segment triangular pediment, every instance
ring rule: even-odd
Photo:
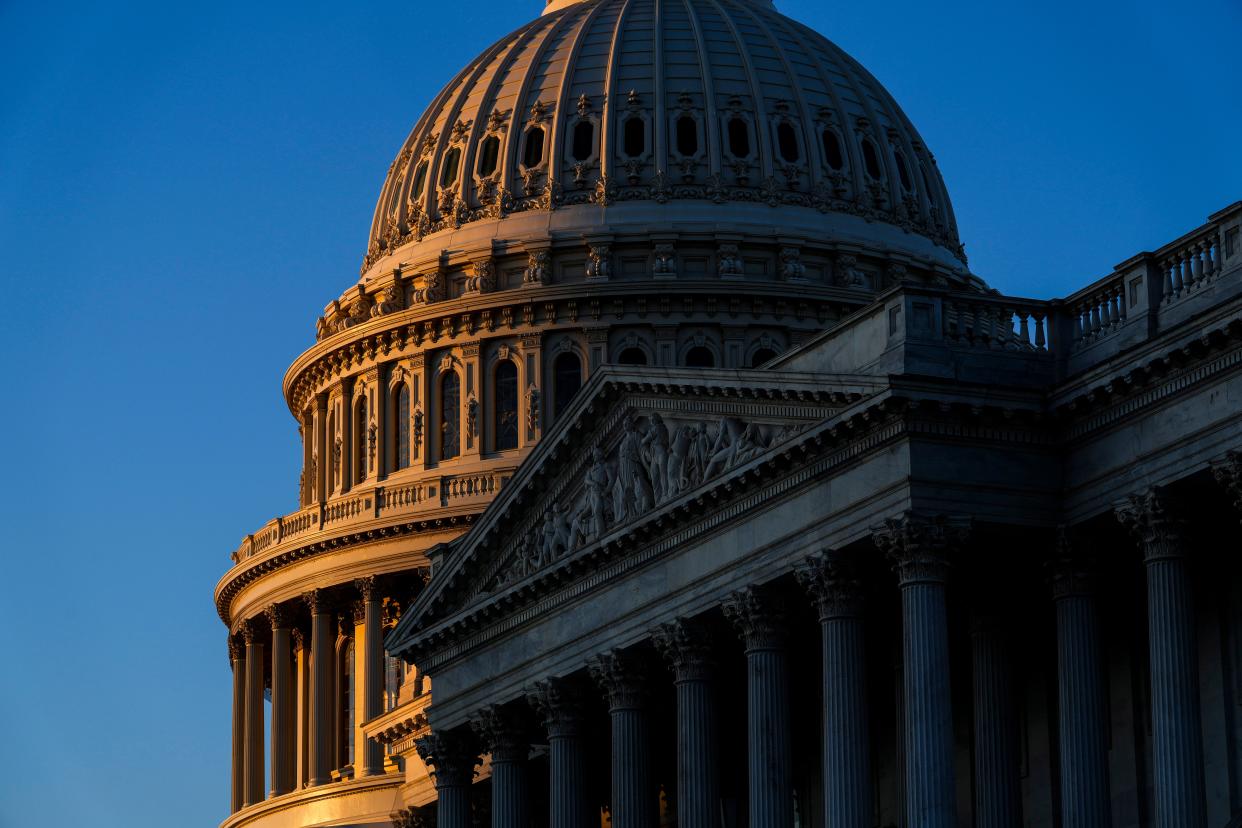
[[[507,593],[517,593],[551,567],[570,568],[581,552],[609,543],[688,498],[695,498],[731,473],[775,451],[801,433],[879,391],[885,383],[873,377],[751,370],[681,369],[606,366],[597,371],[567,411],[529,457],[470,532],[445,549],[428,588],[403,619],[393,638],[398,642],[431,624],[436,624]]]

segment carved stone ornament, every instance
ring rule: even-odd
[[[676,682],[706,680],[710,677],[715,661],[710,634],[704,625],[690,619],[678,619],[659,626],[652,631],[651,642],[673,670]]]
[[[586,266],[586,278],[591,279],[605,280],[611,277],[611,246],[607,244],[588,244],[588,258]]]
[[[335,608],[334,602],[331,601],[326,591],[319,589],[313,589],[302,594],[301,598],[307,606],[312,615],[321,614],[331,614]]]
[[[799,280],[805,278],[806,267],[801,260],[801,252],[798,247],[787,246],[780,248],[779,254],[781,279],[789,280]]]
[[[473,263],[473,272],[466,282],[466,293],[491,293],[496,289],[495,268],[495,260],[489,257]]]
[[[381,600],[378,590],[379,582],[377,576],[371,575],[354,579],[354,586],[365,602]]]
[[[419,452],[422,443],[424,420],[424,414],[421,407],[416,407],[412,414],[412,435],[413,449],[416,454]]]
[[[952,553],[964,543],[969,535],[971,524],[968,518],[941,515],[927,516],[912,512],[907,512],[872,528],[873,539],[877,546],[892,562],[902,587],[921,583],[942,584],[947,580]]]
[[[786,629],[784,612],[777,601],[770,595],[754,587],[746,587],[730,594],[721,605],[724,616],[736,629],[743,640],[747,651],[784,648],[786,640]]]
[[[1234,507],[1242,513],[1242,452],[1232,451],[1226,453],[1225,457],[1210,464],[1216,481],[1227,489],[1234,499]]]
[[[856,257],[848,254],[837,256],[836,265],[837,284],[844,287],[866,288],[868,280],[866,274],[858,266],[858,261]]]
[[[512,710],[496,705],[491,705],[484,708],[470,718],[470,725],[478,737],[483,752],[490,753],[492,762],[514,762],[526,759],[530,750],[530,735],[521,719]]]
[[[540,409],[541,399],[540,389],[533,384],[528,386],[526,397],[528,420],[528,429],[530,434],[533,435],[538,431],[541,420],[541,413]]]
[[[1129,497],[1115,504],[1115,515],[1122,525],[1133,534],[1140,543],[1146,562],[1178,558],[1185,554],[1181,523],[1172,512],[1169,496],[1162,487],[1153,487]]]
[[[739,253],[739,248],[737,244],[728,243],[719,245],[717,252],[717,275],[723,278],[735,278],[743,275],[743,268]]]
[[[437,790],[452,787],[466,787],[471,784],[475,774],[475,766],[479,764],[479,751],[472,736],[458,731],[450,731],[445,733],[434,732],[416,740],[415,747],[420,757],[430,765],[429,769]]]
[[[613,649],[592,658],[587,665],[588,673],[606,695],[611,711],[643,708],[648,695],[648,672],[645,664],[637,656],[617,649]]]
[[[291,637],[292,649],[295,653],[299,650],[306,649],[309,645],[309,640],[301,628],[294,627],[291,631]]]
[[[507,563],[499,571],[494,586],[503,587],[540,570],[673,499],[738,466],[746,464],[779,441],[792,437],[801,427],[789,426],[779,429],[725,416],[714,424],[695,419],[669,424],[658,411],[642,416],[627,416],[622,422],[622,435],[611,456],[600,446],[593,447],[579,487],[566,498],[548,503],[536,525],[514,543]],[[530,398],[528,390],[528,409],[537,426],[538,400]]]
[[[289,628],[292,625],[293,617],[292,613],[288,607],[280,604],[271,604],[263,610],[273,630]]]
[[[466,415],[467,435],[472,438],[478,437],[478,426],[479,404],[477,398],[472,396],[467,400],[466,411]]]
[[[1096,590],[1097,574],[1094,558],[1074,546],[1069,528],[1063,526],[1058,528],[1055,551],[1048,563],[1049,580],[1053,599],[1058,600],[1065,598],[1090,595]]]
[[[570,678],[552,677],[536,684],[527,690],[526,697],[539,716],[550,738],[566,738],[579,735],[584,717],[582,688],[578,682]]]
[[[370,313],[372,317],[378,317],[396,312],[402,308],[402,292],[399,286],[395,284],[384,288],[381,295],[381,299],[371,308]]]
[[[390,814],[390,818],[395,828],[437,828],[436,808],[429,806],[412,806]]]
[[[796,579],[807,591],[816,604],[820,621],[824,622],[839,618],[854,618],[862,616],[864,604],[862,583],[853,560],[844,557],[837,553],[825,551],[809,556],[800,564],[795,567],[794,574]]]
[[[654,246],[653,267],[653,275],[660,277],[673,277],[677,274],[675,245],[668,243],[658,243]]]
[[[230,662],[235,666],[239,662],[244,661],[244,647],[235,635],[230,634],[227,638],[227,643]]]
[[[528,262],[523,275],[523,284],[551,284],[551,257],[548,250],[537,250],[528,252]]]

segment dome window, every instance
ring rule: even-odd
[[[698,143],[697,124],[694,118],[687,115],[683,115],[677,119],[675,127],[676,149],[679,154],[687,157],[694,156],[698,150]]]
[[[836,171],[841,171],[844,167],[844,159],[840,140],[836,132],[830,129],[825,129],[822,134],[822,140],[825,158],[826,162],[830,168]]]
[[[454,371],[447,371],[441,380],[440,443],[440,459],[445,460],[457,457],[460,453],[460,379]]]
[[[751,368],[756,368],[773,359],[777,356],[776,352],[769,348],[760,348],[751,356]]]
[[[800,158],[797,138],[793,127],[789,122],[783,121],[777,124],[776,130],[778,149],[782,159],[788,163],[796,163]]]
[[[569,405],[582,385],[581,362],[577,354],[570,352],[564,352],[557,356],[553,364],[554,384],[554,399],[555,409],[552,416],[560,416]]]
[[[648,364],[647,357],[644,351],[637,347],[628,347],[621,351],[617,360],[618,364],[623,365],[633,365],[644,366]]]
[[[396,397],[395,410],[396,442],[395,449],[395,469],[400,470],[407,468],[410,464],[410,398],[409,387],[403,382],[399,387]]]
[[[572,136],[572,158],[579,163],[590,159],[594,152],[594,126],[592,122],[583,120],[574,125]]]
[[[749,126],[743,118],[734,117],[729,120],[727,126],[727,135],[729,151],[735,158],[742,159],[749,157],[750,153],[750,143]]]
[[[367,441],[368,435],[367,412],[367,399],[364,395],[359,397],[355,404],[353,429],[354,433],[353,447],[354,473],[353,483],[358,484],[366,479],[368,471],[368,451]]]
[[[710,368],[715,367],[715,357],[711,350],[704,346],[695,346],[686,353],[685,360],[685,366],[695,368]]]
[[[460,162],[461,152],[460,147],[454,147],[444,156],[443,166],[441,171],[440,182],[440,187],[448,187],[452,185],[456,179]]]
[[[495,374],[495,403],[494,422],[495,450],[505,450],[517,448],[519,440],[518,425],[519,421],[518,406],[518,381],[517,366],[510,360],[506,359],[498,363]]]
[[[412,196],[416,199],[422,196],[424,192],[426,183],[428,168],[427,161],[423,160],[419,165],[415,173],[413,184]]]
[[[902,187],[905,191],[909,192],[913,190],[913,185],[909,173],[905,157],[901,150],[894,148],[894,157],[899,179]]]
[[[861,140],[861,144],[865,169],[868,176],[876,181],[880,180],[882,176],[878,155],[875,146],[870,139],[863,137]]]
[[[495,171],[497,166],[499,147],[499,138],[494,135],[490,135],[482,142],[479,152],[478,175],[485,177],[491,176]]]
[[[531,126],[525,134],[523,157],[523,165],[528,168],[537,167],[543,161],[544,131],[541,126]]]
[[[626,156],[632,158],[640,156],[645,152],[645,124],[641,117],[634,116],[626,119],[623,126],[623,151]]]

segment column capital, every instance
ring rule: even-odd
[[[806,590],[817,606],[820,621],[824,622],[832,619],[861,617],[865,604],[862,581],[855,561],[832,551],[824,551],[809,556],[794,568],[795,578]]]
[[[526,691],[527,699],[540,717],[549,737],[569,737],[579,735],[583,716],[583,694],[579,683],[571,679],[563,677],[551,677],[536,683]]]
[[[271,604],[264,609],[264,613],[268,620],[273,630],[292,627],[293,622],[293,613],[289,607],[279,604]]]
[[[291,630],[291,634],[292,648],[295,652],[300,649],[305,649],[309,643],[306,635],[301,628],[295,626]]]
[[[1242,513],[1242,452],[1236,451],[1229,451],[1221,458],[1210,463],[1214,477],[1218,483],[1226,488],[1233,498],[1235,508]]]
[[[356,578],[354,581],[354,586],[361,596],[363,601],[367,602],[381,599],[379,592],[379,581],[378,577],[373,575]]]
[[[352,620],[355,625],[364,624],[366,615],[366,601],[362,599],[352,601],[350,605]]]
[[[1084,553],[1075,547],[1068,527],[1063,526],[1058,528],[1055,552],[1048,562],[1049,580],[1054,601],[1072,597],[1092,595],[1095,591],[1097,578],[1096,564],[1093,556]]]
[[[640,659],[632,654],[614,649],[591,658],[587,665],[588,671],[592,678],[607,695],[611,711],[626,709],[641,708],[646,698],[648,690],[648,671]]]
[[[965,542],[971,530],[971,520],[965,516],[927,515],[908,511],[871,528],[874,543],[892,562],[901,586],[923,583],[943,584],[947,579],[952,554]]]
[[[231,664],[235,664],[240,661],[243,661],[245,657],[244,652],[244,647],[238,639],[236,635],[230,634],[227,638],[228,651]]]
[[[390,819],[393,823],[395,828],[436,828],[436,817],[435,810],[429,806],[412,806],[391,814]]]
[[[323,589],[313,589],[301,594],[300,598],[308,607],[312,615],[321,614],[329,614],[333,612],[335,608],[335,602],[327,591]]]
[[[1167,490],[1162,487],[1152,487],[1117,502],[1114,506],[1115,515],[1121,524],[1135,536],[1141,545],[1145,561],[1149,563],[1156,561],[1182,557],[1185,553],[1181,535],[1181,525],[1174,512]]]
[[[415,747],[420,757],[431,766],[429,770],[437,790],[447,787],[464,787],[470,785],[475,774],[474,768],[479,762],[478,750],[473,738],[469,733],[460,731],[434,732],[416,740]]]
[[[530,748],[530,735],[527,727],[514,710],[498,705],[488,705],[470,717],[470,725],[478,738],[483,752],[490,753],[492,763],[522,761],[528,757]]]
[[[715,663],[710,634],[705,626],[691,619],[676,619],[660,625],[652,631],[652,643],[674,671],[675,681],[701,681],[709,678]]]
[[[383,598],[382,609],[381,625],[383,629],[394,629],[400,620],[402,613],[402,607],[399,601],[393,598]]]
[[[246,645],[257,644],[262,644],[261,634],[263,625],[257,618],[251,618],[243,621],[240,626],[239,631]]]
[[[737,630],[744,642],[747,651],[779,648],[784,646],[786,634],[784,614],[778,604],[762,591],[754,587],[746,587],[730,594],[723,602],[721,608],[725,617]]]

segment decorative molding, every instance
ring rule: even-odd
[[[710,633],[705,625],[693,619],[677,619],[657,626],[651,633],[652,644],[673,670],[676,682],[708,680],[715,665],[715,660]]]
[[[1138,540],[1147,563],[1184,557],[1186,552],[1181,521],[1175,516],[1168,490],[1163,487],[1152,487],[1117,502],[1114,508],[1115,515],[1121,524]]]
[[[804,587],[817,606],[820,622],[844,618],[857,618],[862,616],[865,604],[863,586],[856,562],[835,551],[823,551],[807,557],[794,570],[795,579]]]
[[[721,604],[721,609],[725,617],[735,628],[744,641],[746,651],[784,649],[787,638],[786,616],[782,606],[767,591],[754,587],[746,587],[731,593]]]
[[[930,516],[908,511],[896,517],[888,519],[871,529],[874,543],[892,562],[902,587],[920,584],[942,584],[947,581],[951,557],[965,542],[971,532],[971,519],[964,517],[940,515]]]
[[[617,649],[613,649],[594,657],[588,661],[587,669],[590,676],[605,694],[609,702],[610,712],[628,709],[641,709],[646,703],[649,693],[649,676],[645,661],[633,654]]]
[[[573,678],[550,677],[527,688],[526,697],[539,716],[550,738],[568,738],[580,735],[584,716],[584,693],[580,682]]]

